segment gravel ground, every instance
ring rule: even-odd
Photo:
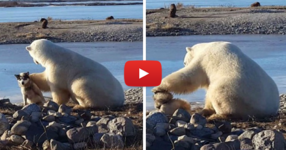
[[[258,8],[182,8],[177,11],[177,18],[168,18],[168,9],[151,10],[147,10],[147,36],[165,36],[188,35],[207,35],[242,34],[279,34],[286,35],[286,7],[262,7]]]
[[[117,19],[105,21],[107,20],[96,21],[92,20],[84,21],[69,21],[53,20],[49,21],[47,29],[41,29],[41,23],[39,22],[8,23],[0,23],[0,33],[1,31],[0,40],[0,44],[24,44],[31,43],[34,39],[44,38],[48,39],[54,42],[89,42],[104,41],[117,42],[126,41],[130,42],[137,41],[143,41],[143,37],[142,20],[134,19]]]

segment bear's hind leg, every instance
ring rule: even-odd
[[[201,111],[201,115],[205,116],[203,117],[208,117],[216,113],[212,105],[210,98],[206,98],[205,103],[204,109]]]

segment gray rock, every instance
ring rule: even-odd
[[[46,104],[45,102],[43,106],[49,109],[50,110],[58,111],[59,107],[58,104],[50,100],[46,102]]]
[[[190,130],[190,135],[188,136],[196,136],[202,138],[210,138],[211,134],[215,133],[214,132],[212,129],[208,128],[204,128],[202,129],[198,129]]]
[[[165,114],[164,114],[160,112],[156,112],[149,114],[146,118],[146,120],[147,124],[151,125],[152,128],[154,128],[157,123],[168,123],[168,119]]]
[[[163,136],[167,134],[167,129],[169,128],[169,124],[167,123],[157,123],[154,129],[154,134],[157,136]]]
[[[173,117],[177,118],[177,120],[181,120],[187,122],[189,122],[191,117],[191,115],[186,110],[179,108],[181,109],[177,109],[173,114]]]
[[[200,150],[240,150],[240,144],[238,140],[235,141],[227,142],[220,143],[210,144],[205,145],[200,148]]]
[[[70,114],[72,110],[72,108],[67,106],[64,104],[63,104],[59,106],[58,111],[58,112],[63,113]]]
[[[9,123],[4,114],[0,113],[0,135],[2,135],[5,131],[9,129],[10,127]]]
[[[77,125],[81,125],[84,121],[85,120],[81,118],[75,121],[76,126]]]
[[[247,130],[243,132],[238,138],[239,140],[246,139],[250,139],[251,140],[255,134],[259,132],[258,130]]]
[[[26,120],[19,120],[21,121],[17,121],[13,126],[11,129],[11,133],[13,134],[20,135],[24,135],[30,126],[31,124],[32,123]]]
[[[245,138],[240,140],[241,149],[244,150],[253,150],[254,148],[253,147],[252,140],[250,139]]]
[[[175,140],[177,141],[174,141],[175,150],[176,149],[183,149],[181,150],[185,149],[189,149],[191,146],[191,144],[187,142],[183,141]]]
[[[238,136],[236,135],[228,135],[225,141],[225,142],[238,140]]]
[[[256,149],[274,149],[281,150],[286,148],[285,145],[285,140],[283,134],[275,130],[264,130],[260,132],[256,134],[255,134],[252,140],[252,142],[255,150]]]
[[[96,121],[89,121],[86,126],[86,127],[95,126],[96,126]]]
[[[187,134],[186,133],[186,131],[184,127],[177,127],[175,128],[170,130],[170,134],[176,135],[179,136]]]
[[[16,111],[13,115],[13,118],[18,120],[22,118],[23,116],[25,120],[29,120],[29,116],[26,112],[22,110],[20,110]]]
[[[194,125],[189,123],[188,123],[183,127],[187,130],[191,130],[195,129]]]
[[[198,124],[202,126],[203,127],[204,127],[207,121],[206,121],[205,117],[204,117],[201,115],[197,113],[194,113],[191,117],[190,123],[195,125]]]
[[[217,129],[223,133],[230,133],[232,128],[231,123],[227,121],[223,121],[225,122],[216,122],[215,125],[217,128]]]
[[[187,124],[187,122],[180,120],[179,119],[176,123],[176,126],[179,127],[185,127]]]
[[[32,112],[41,112],[41,108],[36,104],[30,104],[25,106],[21,109],[29,115],[31,115]]]
[[[96,126],[98,127],[98,133],[108,133],[109,131],[109,130],[106,125],[101,124],[101,125]]]
[[[105,134],[103,133],[95,133],[93,136],[93,143],[97,145],[101,143],[100,142],[101,137]]]
[[[185,135],[180,136],[178,137],[178,141],[182,141],[187,142],[191,144],[194,144],[194,140],[192,138]]]
[[[4,131],[4,132],[1,137],[1,141],[3,141],[8,140],[6,139],[10,136],[10,132],[11,131],[8,130]]]
[[[10,138],[13,143],[17,145],[19,145],[23,143],[24,142],[24,138],[18,135],[11,135]]]
[[[25,149],[31,150],[33,148],[34,144],[32,141],[26,140],[22,143],[21,147],[23,147]]]
[[[101,138],[101,142],[103,142],[105,147],[108,148],[113,148],[122,149],[124,146],[124,144],[121,136],[119,135],[117,135],[109,133],[108,134],[104,134]]]
[[[135,136],[136,134],[135,128],[133,124],[131,119],[124,117],[118,117],[114,119],[113,119],[108,123],[108,127],[110,131],[111,132],[117,134],[117,133],[121,133],[121,135],[126,136]]]
[[[218,139],[223,133],[220,131],[217,132],[211,135],[211,138],[214,139]]]
[[[97,127],[95,126],[91,127],[81,127],[69,129],[67,132],[67,136],[69,139],[70,140],[76,143],[79,142],[85,141],[87,139],[91,136],[95,134],[97,131]]]
[[[61,123],[62,122],[68,124],[72,124],[78,119],[76,117],[72,116],[63,116],[58,119]]]
[[[55,121],[55,116],[51,115],[48,115],[44,117],[41,119],[48,122],[52,122]]]
[[[42,145],[43,150],[50,150],[50,144],[49,140],[45,140],[43,144]]]
[[[42,115],[42,113],[40,112],[32,112],[30,116],[31,116],[31,122],[38,122],[40,119]]]
[[[73,147],[74,147],[75,150],[80,149],[86,149],[87,145],[87,143],[85,142],[78,142],[80,143],[75,143]]]
[[[50,146],[51,150],[67,150],[71,149],[71,145],[68,143],[62,143],[53,139],[51,139],[50,142]]]
[[[108,122],[113,119],[115,118],[113,117],[103,117],[98,121],[97,121],[96,125],[99,125],[97,126],[102,125],[108,125]]]
[[[54,121],[51,122],[47,125],[53,127],[60,129],[58,128],[63,128],[63,125]]]
[[[55,116],[56,115],[56,111],[54,110],[49,110],[47,111],[48,115],[52,115]]]
[[[154,143],[152,142],[155,141],[156,137],[152,134],[146,134],[146,141],[150,143],[150,144]]]

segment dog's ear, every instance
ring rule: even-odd
[[[27,72],[26,73],[29,77],[29,72]]]
[[[20,75],[19,74],[15,74],[15,76],[18,80],[20,77]]]
[[[30,51],[31,50],[31,46],[27,46],[26,49],[26,50]]]

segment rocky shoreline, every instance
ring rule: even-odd
[[[238,34],[275,34],[286,35],[286,6],[280,6],[272,7],[238,8],[233,7],[213,8],[193,8],[195,7],[178,8],[176,13],[177,17],[173,18],[168,17],[169,10],[164,8],[160,9],[152,10],[147,10],[147,19],[146,24],[147,32],[146,36],[169,36],[192,35],[215,35]]]
[[[8,99],[0,100],[0,133],[1,137],[0,142],[0,150],[10,149],[37,149],[39,148],[45,150],[55,149],[59,150],[74,149],[123,149],[143,149],[142,139],[143,129],[143,103],[142,87],[125,91],[126,101],[125,106],[110,110],[72,110],[73,104],[69,103],[66,105],[58,105],[52,101],[47,101],[42,108],[35,104],[31,104],[24,107],[12,105]]]
[[[50,40],[54,42],[96,42],[100,41],[115,42],[128,42],[143,41],[143,31],[142,20],[138,19],[116,19],[111,20],[94,20],[74,21],[48,20],[48,28],[44,29],[41,28],[41,24],[39,21],[31,22],[20,22],[10,23],[0,23],[0,33],[1,31],[0,40],[0,44],[27,44],[37,39],[44,38]]]
[[[286,143],[285,139],[286,135],[286,94],[280,94],[280,107],[278,116],[261,120],[252,119],[248,121],[228,121],[222,120],[220,121],[208,122],[204,117],[197,113],[200,109],[194,110],[191,114],[182,109],[177,109],[171,117],[157,111],[153,111],[148,114],[146,120],[147,133],[146,138],[148,150],[165,149],[195,150],[211,150],[232,149],[237,150],[244,149],[242,150],[261,149],[286,149]]]

